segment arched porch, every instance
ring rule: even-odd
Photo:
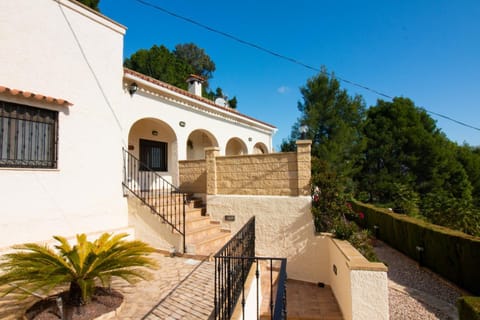
[[[149,172],[153,171],[167,181],[176,185],[178,182],[178,165],[177,138],[173,129],[166,123],[159,119],[151,118],[144,118],[135,122],[130,128],[128,138],[128,151],[141,162],[137,169],[139,172],[137,181],[132,182],[142,189],[154,189],[159,184],[151,176]]]
[[[188,137],[186,145],[186,150],[187,160],[199,160],[205,158],[205,148],[210,147],[218,147],[218,143],[214,135],[208,131],[201,129],[193,130]]]
[[[239,138],[231,138],[227,143],[225,151],[225,155],[229,156],[230,155],[244,155],[248,154],[248,150],[246,144]]]

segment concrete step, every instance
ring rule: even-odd
[[[206,213],[206,208],[204,207],[192,208],[188,208],[187,206],[186,211],[186,217],[187,219],[193,217],[207,216]]]
[[[152,205],[163,206],[183,206],[183,200],[179,198],[157,198],[153,197],[148,199],[144,198],[145,202]],[[200,199],[187,199],[185,204],[187,208],[199,208],[203,207],[203,201]]]
[[[187,241],[191,243],[195,244],[211,237],[219,234],[222,233],[222,229],[219,223],[213,223],[213,222],[209,224],[191,229],[187,229],[186,233],[187,235]]]
[[[231,233],[229,230],[221,229],[221,232],[215,234],[203,239],[203,240],[192,243],[189,240],[187,236],[187,248],[189,252],[199,255],[209,256],[216,253],[231,237]]]
[[[206,216],[192,216],[194,217],[187,216],[186,223],[186,228],[188,232],[197,229],[214,224],[218,224],[220,223],[216,221],[212,221],[210,217]]]

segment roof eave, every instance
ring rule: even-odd
[[[158,92],[162,92],[175,97],[175,98],[183,101],[187,104],[193,107],[200,108],[207,112],[219,114],[227,118],[235,119],[235,120],[247,125],[253,126],[269,133],[269,134],[273,134],[277,131],[277,127],[240,113],[232,109],[216,105],[213,101],[195,95],[189,92],[166,83],[147,76],[132,70],[125,68],[124,78],[130,81],[135,82],[145,88],[151,88]]]

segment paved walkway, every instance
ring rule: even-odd
[[[148,320],[161,319],[169,320],[180,319],[208,319],[213,310],[214,302],[213,292],[214,274],[214,262],[209,262],[177,257],[173,258],[167,257],[161,254],[154,255],[161,268],[154,273],[154,278],[148,281],[142,281],[133,286],[119,280],[112,286],[124,294],[125,300],[117,319],[127,320],[150,319]]]
[[[416,320],[432,320],[436,319],[447,320],[453,320],[458,319],[457,311],[455,306],[456,300],[463,294],[462,290],[427,269],[419,267],[417,262],[413,260],[382,242],[379,240],[374,248],[380,260],[388,265],[390,320],[401,320],[405,319]]]

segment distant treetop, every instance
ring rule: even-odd
[[[99,12],[100,12],[98,5],[100,1],[101,0],[76,0],[79,2]]]
[[[214,91],[209,88],[209,80],[213,78],[213,74],[216,68],[215,64],[208,54],[204,50],[193,43],[177,44],[174,50],[171,51],[163,45],[154,45],[149,49],[140,49],[134,53],[124,61],[124,66],[128,68],[183,89],[187,89],[186,79],[192,74],[200,76],[205,79],[202,90],[202,95],[206,98],[213,100],[219,97],[226,98],[223,94],[223,90],[219,87]],[[231,108],[236,108],[238,100],[234,97],[228,101]]]

